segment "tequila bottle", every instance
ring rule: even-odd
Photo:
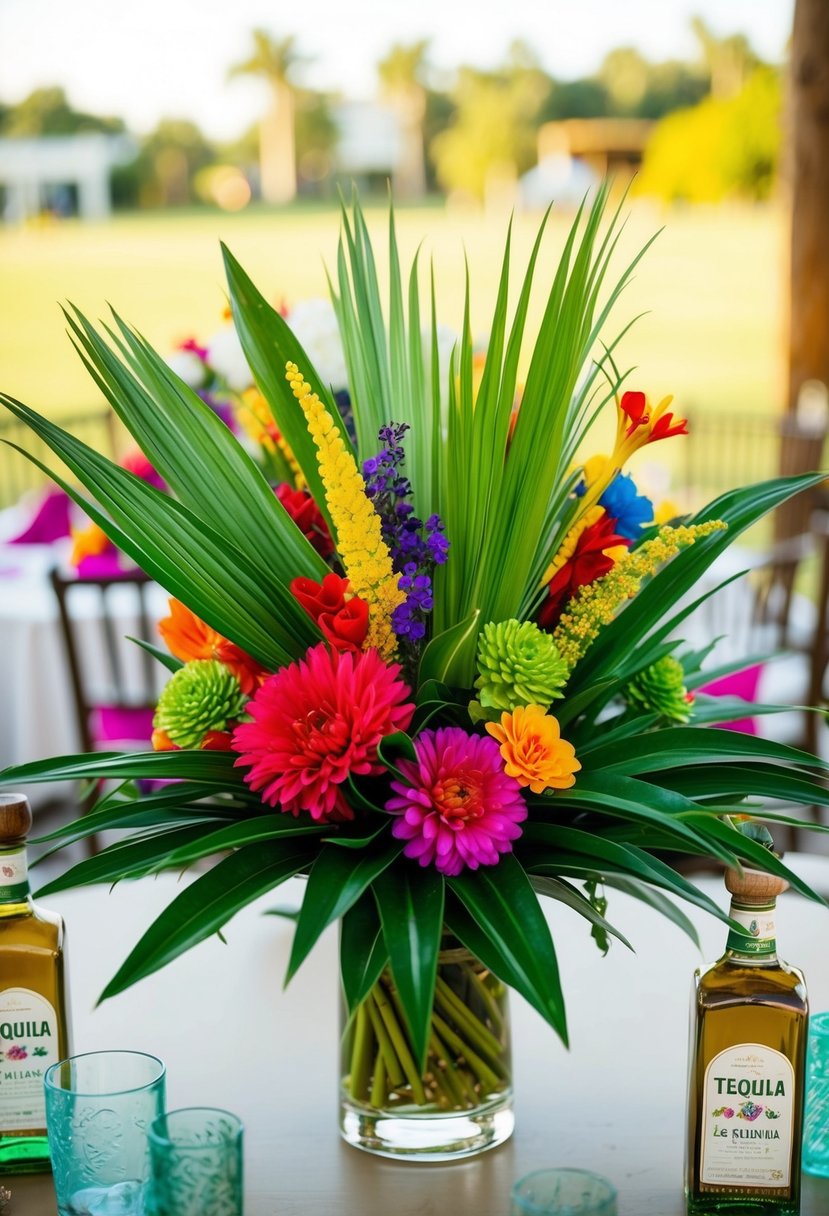
[[[0,794],[0,1175],[50,1170],[50,1161],[46,1130],[43,1077],[49,1065],[69,1055],[68,1028],[64,972],[64,925],[61,917],[40,908],[32,902],[27,876],[26,837],[33,819],[27,798],[16,794]]]
[[[803,974],[777,958],[775,935],[775,899],[787,886],[780,878],[758,872],[729,870],[725,882],[732,896],[730,916],[740,927],[730,929],[725,955],[717,962],[695,972],[691,1029],[686,1196],[688,1214],[725,1213],[735,1216],[797,1216],[800,1208],[800,1163],[808,1005]]]

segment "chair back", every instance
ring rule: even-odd
[[[0,419],[0,509],[17,502],[23,494],[47,484],[47,479],[41,469],[9,444],[13,444],[34,456],[49,468],[59,469],[62,473],[66,471],[45,443],[24,423],[9,413]],[[61,427],[108,457],[115,458],[117,418],[110,409],[94,409],[65,416],[58,419]]]
[[[138,571],[117,577],[76,578],[56,568],[49,573],[57,601],[60,623],[75,709],[78,740],[83,751],[92,751],[106,739],[121,744],[131,741],[149,746],[149,716],[165,677],[156,659],[129,638],[151,643],[157,641],[150,595],[159,588]],[[124,737],[112,736],[113,723],[125,726]],[[133,736],[129,733],[130,725],[140,728]]]

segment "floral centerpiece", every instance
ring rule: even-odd
[[[602,950],[615,935],[611,900],[617,890],[644,901],[693,934],[673,896],[724,916],[669,860],[684,853],[767,869],[812,894],[744,823],[787,819],[755,798],[827,804],[820,759],[769,740],[711,728],[730,719],[768,710],[694,693],[729,666],[702,671],[714,644],[697,651],[678,640],[702,575],[745,527],[818,479],[806,475],[733,490],[692,518],[659,523],[625,468],[638,449],[683,435],[687,424],[666,397],[656,405],[618,373],[613,356],[619,334],[600,339],[637,259],[611,281],[620,227],[602,192],[572,225],[532,342],[525,333],[531,290],[544,259],[541,227],[512,313],[507,299],[511,258],[508,240],[485,359],[476,369],[467,305],[448,366],[441,356],[434,292],[423,310],[417,257],[405,281],[390,217],[388,305],[383,307],[371,242],[361,209],[346,212],[332,293],[348,370],[349,425],[287,322],[265,300],[228,250],[225,259],[235,329],[294,481],[280,496],[226,425],[135,331],[117,317],[108,341],[79,313],[68,314],[74,340],[97,382],[169,490],[167,495],[8,396],[4,403],[61,457],[83,489],[62,483],[106,535],[173,596],[156,656],[172,673],[157,705],[152,752],[54,758],[6,772],[5,782],[82,778],[115,781],[90,814],[53,834],[59,845],[114,828],[130,833],[43,889],[133,878],[210,859],[139,940],[103,993],[118,994],[223,927],[237,911],[295,874],[308,876],[287,973],[293,976],[327,926],[341,920],[344,1134],[355,1143],[381,1151],[452,1155],[496,1142],[511,1130],[506,990],[519,991],[566,1043],[567,1025],[554,943],[538,894],[575,909]],[[590,425],[602,410],[615,414],[615,443],[607,454],[589,453]],[[413,1150],[386,1127],[402,1114],[431,1121]],[[132,783],[140,778],[163,783],[138,799]]]

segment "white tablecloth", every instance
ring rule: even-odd
[[[524,1000],[512,996],[516,1129],[513,1140],[479,1158],[450,1165],[418,1165],[375,1159],[343,1144],[337,1136],[337,933],[331,927],[286,990],[282,988],[294,928],[287,920],[262,914],[270,908],[300,903],[303,885],[297,878],[240,913],[225,929],[226,945],[216,935],[144,982],[95,1008],[101,990],[153,918],[181,890],[182,880],[167,873],[157,878],[68,892],[43,901],[66,916],[76,1052],[132,1048],[161,1056],[168,1068],[167,1106],[214,1105],[235,1111],[245,1122],[245,1216],[507,1216],[511,1182],[529,1171],[554,1164],[590,1168],[609,1177],[619,1189],[619,1216],[682,1216],[688,1013],[692,973],[702,960],[722,955],[727,931],[722,923],[686,904],[682,906],[699,929],[703,952],[659,914],[625,895],[612,893],[608,916],[635,946],[634,954],[615,941],[605,959],[592,944],[587,923],[562,905],[542,900],[554,934],[566,1000],[571,1044],[569,1052]],[[779,902],[778,925],[781,953],[805,972],[813,1011],[829,1009],[829,968],[826,951],[829,911],[788,891]],[[16,1199],[15,1216],[56,1216],[50,1179],[7,1179]],[[789,865],[824,896],[829,895],[829,859],[794,855]],[[801,1216],[825,1216],[829,1209],[829,1180],[808,1178]],[[698,883],[726,909],[729,901],[720,877],[702,877]]]

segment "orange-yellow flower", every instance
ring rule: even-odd
[[[89,557],[99,556],[105,552],[111,543],[105,532],[95,523],[91,522],[84,529],[72,531],[73,547],[69,563],[76,568],[82,561]]]
[[[185,662],[193,660],[217,660],[225,665],[239,680],[243,692],[247,697],[253,694],[269,674],[259,663],[200,619],[188,607],[172,597],[169,601],[170,615],[159,622],[159,632],[173,655]]]
[[[558,720],[539,705],[518,706],[511,713],[503,712],[499,723],[486,723],[486,730],[499,742],[506,773],[538,795],[547,789],[568,789],[575,783],[575,773],[581,769],[573,745],[561,738]]]

